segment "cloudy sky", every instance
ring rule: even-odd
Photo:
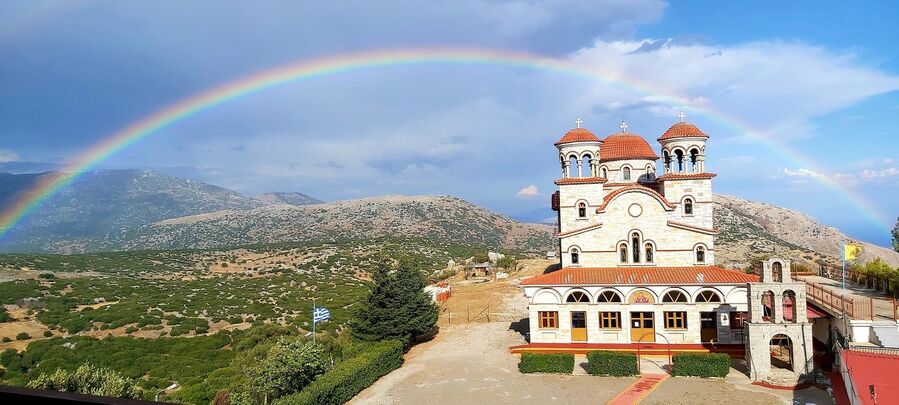
[[[118,1],[29,1],[4,1],[0,24],[0,171],[29,172],[55,169],[119,129],[181,99],[264,70],[301,61],[379,49],[430,48],[478,48],[524,52],[590,67],[617,79],[610,81],[561,72],[495,64],[413,64],[354,70],[286,84],[210,108],[163,129],[101,163],[100,168],[150,168],[231,188],[249,195],[270,191],[300,191],[328,200],[387,194],[452,194],[509,215],[547,207],[559,170],[553,142],[571,127],[576,116],[601,137],[616,131],[621,120],[652,142],[685,110],[689,120],[711,135],[706,168],[717,173],[715,191],[801,210],[854,236],[885,245],[889,243],[887,229],[899,214],[899,46],[899,7],[893,2],[867,2],[865,8],[847,8],[842,1],[728,4],[687,1],[500,1],[470,0],[415,2],[189,1],[170,3]]]

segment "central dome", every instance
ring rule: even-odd
[[[584,128],[579,127],[569,130],[563,137],[557,141],[554,145],[558,146],[564,144],[582,142],[600,142],[599,138],[590,131]]]
[[[624,132],[620,132],[611,135],[604,140],[600,150],[600,161],[606,161],[632,159],[641,159],[656,160],[659,158],[654,152],[646,140],[639,135],[632,133]]]

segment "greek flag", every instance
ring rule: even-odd
[[[325,321],[330,318],[330,311],[327,309],[322,307],[318,307],[313,309],[313,322],[315,323]]]

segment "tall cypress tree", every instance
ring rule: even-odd
[[[383,264],[377,268],[373,276],[374,285],[370,294],[357,309],[350,323],[351,332],[354,337],[364,340],[380,340],[396,338],[408,339],[425,334],[432,329],[438,319],[438,310],[431,298],[423,289],[426,285],[426,279],[418,267],[408,261],[402,261],[397,268],[393,269],[388,264]]]
[[[895,251],[899,252],[899,218],[897,218],[897,221],[892,230],[892,244]]]

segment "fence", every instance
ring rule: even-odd
[[[461,307],[452,307],[445,305],[440,306],[440,318],[439,320],[442,324],[449,325],[471,323],[501,322],[514,322],[522,319],[522,315],[517,313],[491,312],[491,308],[489,304],[484,307],[473,307],[469,306]]]

